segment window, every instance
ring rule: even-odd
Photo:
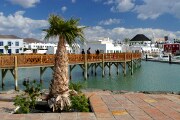
[[[19,46],[19,42],[17,40],[15,43],[15,46]]]
[[[0,41],[0,46],[3,46],[3,41]]]
[[[4,50],[2,49],[0,49],[0,53],[4,53]]]
[[[9,50],[8,48],[8,53],[11,54],[12,53],[10,48]]]
[[[16,49],[16,53],[19,53],[19,49]]]
[[[11,46],[11,42],[8,42],[8,46]]]

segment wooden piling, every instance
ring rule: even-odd
[[[111,65],[110,61],[108,66],[109,70],[109,76],[111,76]]]
[[[72,69],[72,66],[71,65],[69,66],[70,68],[69,78],[71,81],[72,77],[71,73]]]
[[[15,61],[14,59],[15,63],[14,68],[14,74],[15,86],[15,90],[19,90],[18,85],[18,73],[17,60],[17,56],[14,57]]]
[[[124,53],[124,65],[123,66],[124,76],[126,76],[126,53]]]
[[[98,74],[96,73],[97,71],[96,72],[97,64],[96,62],[95,65],[95,76]]]
[[[44,82],[43,81],[42,77],[44,73],[47,68],[48,67],[40,67],[40,83]]]
[[[93,76],[93,63],[91,66],[91,73]]]
[[[5,84],[4,83],[4,79],[8,70],[9,69],[2,69],[1,73],[2,71],[2,88],[4,88]]]
[[[119,63],[117,63],[115,64],[117,71],[117,76],[119,73]]]
[[[104,77],[105,73],[105,71],[104,68],[105,70],[104,65],[104,54],[102,54],[102,77]]]
[[[131,76],[133,73],[133,54],[131,52]]]
[[[171,58],[171,54],[169,54],[169,64],[173,63],[172,62]]]

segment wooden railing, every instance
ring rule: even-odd
[[[15,64],[15,60],[17,60],[17,66],[20,67],[38,66],[40,66],[53,65],[55,60],[55,55],[48,54],[48,55],[39,54],[36,54],[32,55],[1,55],[0,58],[0,68],[13,67]],[[98,54],[100,55],[94,54],[68,54],[69,62],[69,64],[78,64],[82,63],[82,65],[85,61],[86,58],[87,60],[87,62],[103,62],[101,61],[107,62],[111,62],[109,61],[116,62],[116,61],[119,62],[130,61],[135,59],[139,59],[141,58],[141,54],[139,53],[107,53],[103,54]]]

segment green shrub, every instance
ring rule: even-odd
[[[39,97],[41,93],[40,92],[41,88],[41,84],[37,84],[35,80],[31,82],[27,81],[24,81],[23,84],[25,86],[25,90],[23,91],[26,93],[19,95],[17,95],[14,101],[14,105],[17,106],[19,106],[20,107],[16,113],[29,113],[31,109],[34,109],[36,102],[37,98]]]
[[[71,110],[74,111],[83,112],[87,112],[91,111],[89,109],[89,104],[88,100],[84,94],[83,95],[81,89],[85,87],[85,84],[81,82],[75,83],[70,82],[69,87],[69,89],[74,90],[79,94],[75,95],[71,95],[70,97],[71,101]]]
[[[69,89],[77,91],[79,93],[81,93],[81,88],[82,90],[85,86],[85,84],[81,82],[75,83],[70,82],[69,87]]]
[[[90,110],[89,109],[89,105],[88,100],[84,94],[80,94],[76,96],[71,96],[71,102],[72,106],[71,104],[71,108],[73,111],[82,112],[89,112]]]

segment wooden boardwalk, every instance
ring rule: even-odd
[[[127,64],[131,71],[132,74],[133,72],[133,67],[134,65],[137,66],[140,64],[141,60],[141,54],[139,53],[108,53],[104,54],[98,54],[100,55],[92,54],[68,54],[69,61],[70,75],[70,80],[71,78],[71,73],[74,68],[78,65],[83,69],[84,77],[86,79],[87,79],[88,73],[88,69],[91,68],[93,73],[93,66],[95,70],[95,76],[96,74],[96,69],[98,66],[102,68],[102,76],[104,76],[104,68],[107,67],[109,68],[109,74],[110,76],[111,66],[114,64],[116,66],[117,70],[117,75],[118,73],[119,65],[122,66],[124,75],[126,75],[126,66]],[[44,72],[48,67],[51,67],[53,69],[55,59],[55,55],[47,54],[48,55],[38,54],[26,54],[24,55],[1,55],[0,58],[0,67],[2,74],[2,80],[1,78],[2,84],[2,88],[4,85],[4,79],[8,70],[11,72],[14,78],[15,84],[15,89],[18,89],[18,68],[25,68],[40,67],[40,80],[43,80],[41,79]]]

